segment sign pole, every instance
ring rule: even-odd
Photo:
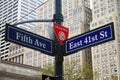
[[[64,80],[63,75],[63,58],[64,60],[63,55],[63,45],[60,44],[57,39],[55,35],[55,54],[56,52],[55,59],[55,72],[56,80]],[[63,21],[62,8],[62,3],[61,5],[62,1],[63,0],[55,0],[55,11],[54,18],[54,22],[61,25]]]

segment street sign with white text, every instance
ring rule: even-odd
[[[54,56],[53,47],[53,41],[49,39],[43,37],[39,35],[37,35],[28,31],[22,29],[14,26],[12,25],[6,24],[6,40],[12,42],[16,43],[17,44],[31,48],[42,52],[48,55]]]
[[[65,57],[67,55],[73,54],[73,53],[85,48],[99,44],[105,42],[112,40],[116,39],[115,38],[114,33],[114,24],[112,23],[110,23],[94,30],[88,31],[90,32],[84,33],[82,34],[69,39],[65,41],[65,55],[64,53]]]

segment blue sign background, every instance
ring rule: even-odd
[[[108,24],[99,28],[83,34],[76,36],[73,38],[71,38],[65,42],[65,48],[66,46],[65,51],[65,55],[68,55],[73,53],[77,51],[88,47],[102,43],[107,41],[115,39],[114,34],[114,30],[113,23],[109,23],[111,24]]]
[[[7,24],[6,25],[6,40],[9,41],[16,43],[20,45],[21,45],[34,49],[38,50],[49,55],[54,55],[53,52],[53,41],[49,39],[43,37],[27,31],[11,25]]]

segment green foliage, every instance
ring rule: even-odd
[[[86,64],[81,66],[78,64],[74,62],[71,64],[66,62],[65,66],[63,67],[65,67],[64,70],[64,76],[65,80],[93,80],[93,73],[91,67],[90,69],[90,65]],[[42,69],[41,70],[42,73],[48,75],[54,75],[54,66],[51,64]]]
[[[80,73],[79,75],[80,71],[79,69],[76,69],[77,64],[76,66],[73,60],[73,64],[69,63],[70,62],[65,62],[64,75],[65,80],[76,80],[80,77]]]
[[[41,69],[41,71],[43,74],[50,75],[54,75],[54,66],[51,64],[48,65],[44,68]]]
[[[82,74],[82,80],[93,80],[93,72],[90,66],[92,65],[86,64],[82,66],[82,72],[81,70]]]
[[[64,71],[65,79],[66,80],[93,80],[93,73],[91,67],[89,66],[92,66],[87,64],[80,66],[80,65],[73,62],[72,64],[65,64],[66,67]]]
[[[112,80],[118,80],[118,77],[116,76],[112,76]]]

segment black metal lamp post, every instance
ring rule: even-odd
[[[55,36],[55,54],[56,52],[55,59],[55,72],[56,80],[64,80],[64,79],[63,76],[64,78],[63,69],[63,59],[64,61],[63,54],[63,45],[60,44],[56,38]],[[53,18],[54,22],[55,22],[61,25],[63,21],[62,8],[62,0],[55,0],[55,9],[54,20]]]

